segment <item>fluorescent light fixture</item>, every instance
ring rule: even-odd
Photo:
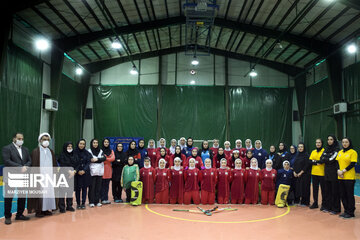
[[[79,67],[77,67],[76,70],[76,75],[82,75],[83,73],[83,69]]]
[[[195,55],[193,59],[191,62],[192,65],[197,66],[199,63],[199,61],[196,57]]]
[[[196,83],[195,80],[191,80],[190,83],[192,85],[194,85]]]
[[[130,74],[133,75],[137,75],[138,73],[138,72],[135,66],[134,65],[130,71]]]
[[[49,41],[43,38],[42,38],[40,39],[39,39],[35,41],[35,45],[38,50],[43,51],[47,50],[50,46],[50,45]]]
[[[357,52],[357,48],[355,44],[352,44],[348,46],[347,49],[348,53],[353,54]]]
[[[256,73],[255,69],[252,69],[250,73],[248,74],[252,77],[256,77],[257,75],[257,71]]]
[[[122,48],[121,42],[120,44],[118,41],[117,41],[113,42],[112,42],[111,46],[113,47],[111,48],[118,49]]]

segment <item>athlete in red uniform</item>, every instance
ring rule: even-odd
[[[161,148],[160,151],[160,155],[157,155],[156,166],[159,166],[159,161],[160,159],[164,159],[166,163],[166,168],[169,168],[170,166],[170,156],[166,153],[166,149],[165,148]]]
[[[185,174],[184,177],[185,181],[184,198],[184,204],[190,204],[192,200],[194,204],[200,204],[199,183],[201,180],[201,173],[199,169],[195,167],[195,158],[194,160],[193,158],[189,160],[189,166],[187,170],[185,170]]]
[[[217,179],[217,173],[216,169],[211,167],[211,162],[210,158],[206,158],[208,159],[205,159],[205,169],[201,170],[202,179],[201,182],[201,202],[204,206],[206,203],[211,205],[215,203],[215,195]]]
[[[219,140],[218,139],[214,139],[213,142],[213,147],[210,148],[211,152],[212,151],[214,157],[216,154],[217,154],[219,146]]]
[[[230,168],[227,165],[227,161],[226,159],[222,159],[221,161],[221,165],[219,169],[217,169],[218,178],[217,189],[218,190],[217,195],[217,199],[219,204],[226,204],[229,202],[230,192],[230,183],[232,179],[231,172]]]
[[[152,139],[151,138],[148,142],[147,152],[147,156],[150,157],[151,162],[151,166],[158,166],[156,165],[157,155],[157,151],[155,147],[155,141]]]
[[[246,154],[246,148],[243,148],[242,145],[242,141],[239,139],[238,138],[235,142],[235,148],[232,150],[238,150],[240,154],[240,159],[241,159],[245,158]]]
[[[169,165],[170,167],[174,166],[174,159],[177,157],[179,157],[181,161],[181,165],[182,167],[185,161],[186,161],[186,157],[185,155],[181,153],[181,148],[180,146],[176,146],[175,150],[175,154],[171,155],[170,157],[170,161]]]
[[[140,182],[141,180],[143,182],[143,186],[142,203],[146,203],[146,202],[150,204],[153,203],[154,199],[154,183],[156,180],[156,174],[155,170],[151,165],[150,158],[145,156],[144,161],[144,167],[140,169]]]
[[[156,170],[155,192],[155,202],[158,204],[168,204],[169,202],[169,183],[171,179],[170,169],[166,168],[165,167],[166,163],[164,159],[160,159],[159,162],[159,166]]]
[[[260,171],[258,167],[258,163],[256,158],[252,158],[251,161],[250,166],[251,164],[250,169],[247,170],[247,180],[245,190],[245,204],[256,204],[258,203],[259,193]]]
[[[214,168],[220,168],[220,162],[222,159],[226,159],[227,161],[227,166],[230,167],[231,167],[231,164],[230,159],[227,158],[224,152],[224,149],[221,147],[219,147],[218,152],[213,158],[213,164]]]
[[[225,141],[224,144],[224,152],[226,156],[227,159],[230,159],[232,155],[232,149],[230,147],[231,143],[230,145],[230,141]]]
[[[199,169],[200,171],[203,167],[203,163],[202,160],[200,156],[198,156],[198,150],[197,148],[193,148],[191,154],[192,155],[188,157],[183,166],[184,166],[184,168],[188,167],[189,165],[189,161],[191,158],[195,159],[195,167]]]
[[[270,204],[270,205],[274,205],[275,199],[275,184],[277,172],[276,170],[272,168],[273,163],[272,160],[268,159],[265,163],[266,163],[266,168],[262,169],[261,172],[260,176],[261,182],[261,204],[265,205]]]
[[[232,175],[231,192],[231,203],[234,204],[243,204],[245,195],[244,196],[245,185],[247,177],[247,175],[246,170],[242,168],[242,163],[241,159],[236,159],[235,162],[235,167],[232,171]]]
[[[171,177],[170,196],[170,204],[177,204],[175,203],[181,204],[183,203],[184,193],[184,171],[182,166],[181,165],[181,161],[179,157],[175,157],[174,161],[174,165],[170,171],[171,171]]]

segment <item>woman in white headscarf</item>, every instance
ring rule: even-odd
[[[245,190],[245,204],[256,204],[258,203],[259,195],[259,190],[260,174],[260,170],[258,167],[258,163],[256,158],[252,158],[250,162],[250,167],[247,171],[247,180]]]

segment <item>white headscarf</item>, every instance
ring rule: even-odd
[[[159,161],[159,167],[158,165],[159,169],[164,169],[165,169],[166,165],[166,163],[165,159],[161,158]],[[162,168],[160,167],[160,163],[163,162],[165,163],[165,166]]]
[[[250,146],[249,149],[246,145],[246,147],[247,150],[251,150],[252,148],[252,143],[251,139],[246,139],[245,142],[246,144],[246,141],[250,141]]]
[[[210,166],[208,168],[206,165],[205,163],[205,166],[206,169],[211,169],[212,167],[211,163],[211,159],[210,158],[206,158],[205,161],[206,162],[206,160],[210,160]]]
[[[186,138],[185,137],[181,137],[178,142],[178,144],[181,148],[182,151],[185,146],[186,148]],[[181,144],[181,140],[184,140],[185,142],[185,144],[183,145]]]
[[[250,162],[250,169],[257,170],[258,170],[258,162],[256,158],[252,158]],[[253,167],[252,165],[252,161],[255,160],[256,160],[256,167]]]
[[[191,168],[190,163],[191,161],[195,163],[196,162],[194,158],[190,158],[189,161],[189,169],[192,169],[190,170],[195,169],[196,166],[192,167]]]
[[[230,141],[225,141],[224,143],[224,150],[227,151],[231,151],[230,145],[231,147]],[[227,149],[225,146],[227,144],[229,144],[229,146]]]
[[[242,141],[239,139],[238,138],[235,142],[235,148],[238,148],[237,146],[237,142],[240,142],[240,147],[239,148],[242,148]]]
[[[287,160],[286,159],[283,163],[283,167],[285,171],[288,171],[290,170],[290,168],[287,170],[285,168],[285,163],[288,163],[290,166],[290,162]]]
[[[213,146],[212,144],[213,148],[219,148],[219,143],[218,146],[215,146],[213,142]],[[218,139],[214,139],[214,141],[215,143],[215,140],[219,140]]]
[[[147,168],[151,168],[151,162],[149,158],[149,166],[147,167],[144,162],[144,168],[149,169]],[[145,157],[145,159],[146,159],[146,158]]]
[[[222,169],[226,169],[227,166],[223,167],[222,168],[222,163],[224,160],[227,164],[227,160],[224,158],[223,157],[220,161],[220,168]]]
[[[172,139],[171,142],[171,144],[174,140],[175,142],[175,146],[172,146],[172,143],[169,149],[171,154],[175,154],[176,142],[177,142],[176,139]]]
[[[181,164],[182,161],[181,158],[177,157],[175,157],[174,160],[174,168],[177,172],[178,171],[181,169],[181,165],[177,166],[175,165],[175,161],[178,160],[179,160]]]
[[[241,165],[242,163],[241,158],[240,160],[239,158],[235,160],[235,169],[241,169]],[[236,164],[238,162],[240,162],[240,167],[237,167]]]
[[[158,147],[162,148],[161,147],[167,148],[166,147],[166,139],[164,138],[160,138],[158,142]],[[160,146],[160,141],[163,140],[164,140],[165,144],[164,142],[164,146]]]
[[[273,165],[273,161],[271,159],[267,159],[265,163],[266,164],[269,162],[271,162]],[[267,171],[271,171],[272,169],[272,167],[268,168],[267,165],[266,165],[266,169]]]
[[[154,142],[154,146],[152,148],[156,148],[156,144],[154,139],[150,139],[148,142],[148,147],[146,148],[151,148],[150,146],[150,142],[153,141]]]
[[[258,150],[262,149],[262,142],[260,140],[256,140],[255,143],[255,148]],[[260,148],[256,148],[256,143],[260,143]]]

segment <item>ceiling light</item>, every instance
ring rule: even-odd
[[[252,69],[250,73],[248,74],[252,77],[256,77],[257,75],[257,71],[256,73],[255,69]]]
[[[197,66],[199,63],[199,61],[196,57],[195,55],[193,59],[191,62],[192,65]]]
[[[351,54],[353,54],[357,52],[357,48],[355,44],[352,44],[347,47],[347,51]]]
[[[133,75],[137,75],[138,74],[137,67],[136,69],[135,64],[130,71],[130,74]]]
[[[43,38],[41,39],[36,40],[35,45],[38,50],[43,51],[48,49],[50,45],[48,40],[47,40]]]
[[[111,48],[118,49],[122,48],[121,42],[120,44],[118,41],[117,41],[113,42],[112,42],[111,46],[113,47]]]
[[[82,75],[83,71],[82,68],[78,67],[76,69],[76,74],[78,75]]]
[[[195,80],[191,80],[190,83],[192,85],[194,85],[196,83]]]

